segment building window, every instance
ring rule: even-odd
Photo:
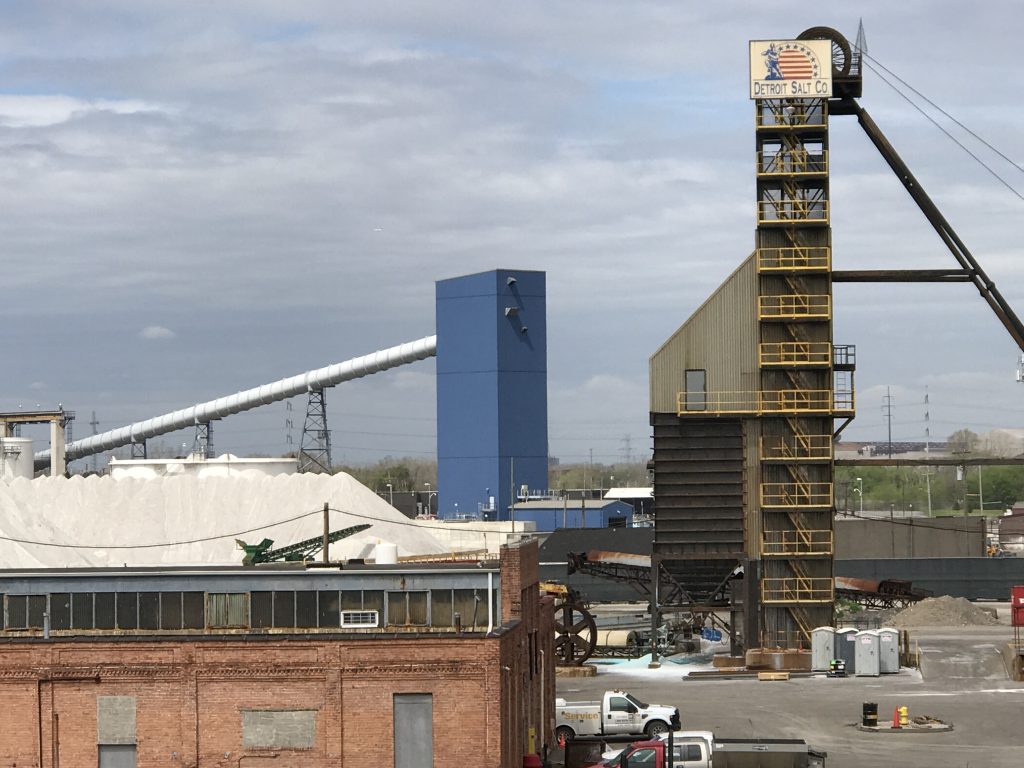
[[[295,628],[295,591],[275,591],[273,594],[273,626],[276,628]]]
[[[6,595],[6,628],[11,629],[42,629],[47,600],[46,595]]]
[[[334,590],[330,591],[319,591],[317,596],[318,602],[318,626],[322,628],[336,628],[340,626],[340,612],[339,591]]]
[[[251,622],[252,628],[269,628],[273,626],[273,593],[266,591],[250,592]]]
[[[94,629],[113,629],[115,625],[115,593],[111,592],[97,592],[94,596]]]
[[[296,619],[295,626],[302,628],[314,628],[318,626],[317,593],[314,591],[297,591],[295,594],[295,611]]]
[[[138,629],[138,614],[137,593],[133,592],[120,592],[116,594],[116,621],[118,629]]]
[[[163,592],[161,595],[161,630],[180,630],[182,627],[182,592]]]
[[[50,625],[52,630],[67,630],[71,628],[71,593],[52,593],[50,596]]]
[[[431,590],[431,626],[445,628],[454,626],[453,607],[453,597],[451,589],[442,589],[438,590]]]
[[[247,593],[211,593],[207,595],[208,626],[212,628],[239,628],[248,626],[248,620],[246,599]]]
[[[706,410],[707,406],[706,397],[706,370],[700,369],[689,369],[685,371],[685,410],[700,411]]]
[[[156,630],[160,629],[160,592],[140,592],[138,595],[138,628],[148,630]]]
[[[432,723],[433,709],[432,693],[417,693],[415,694],[393,694],[394,764],[395,768],[433,768],[433,756],[434,752]]]
[[[392,591],[387,593],[387,625],[394,626],[426,626],[429,622],[428,618],[429,592],[425,591],[419,592]]]

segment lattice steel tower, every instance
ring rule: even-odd
[[[759,488],[761,583],[761,647],[806,647],[812,628],[833,623],[833,523],[834,515],[833,444],[835,419],[854,416],[853,379],[854,347],[833,345],[831,232],[829,202],[828,98],[755,100],[757,200],[756,257],[757,261],[758,373],[761,394],[759,450]],[[849,77],[853,62],[848,43],[836,32],[819,28],[805,31],[799,38],[833,40],[833,80]]]

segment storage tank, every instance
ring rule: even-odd
[[[876,676],[880,674],[879,656],[880,638],[877,630],[863,630],[856,633],[855,651],[856,661],[855,676]]]
[[[812,654],[811,667],[812,671],[828,671],[832,660],[836,658],[835,649],[835,628],[828,626],[812,629]]]
[[[879,670],[881,674],[887,674],[898,673],[900,669],[899,650],[899,630],[892,628],[882,628],[878,630],[879,636]]]
[[[853,628],[844,628],[837,631],[835,637],[835,648],[836,658],[843,660],[845,663],[845,670],[848,675],[854,675],[856,671],[856,641],[857,630]]]
[[[21,477],[28,479],[32,479],[34,472],[33,450],[32,446],[33,442],[31,438],[15,437],[2,437],[0,441],[0,480],[8,481]]]
[[[375,560],[376,564],[397,564],[398,560],[397,551],[397,545],[389,542],[379,542],[375,548]]]

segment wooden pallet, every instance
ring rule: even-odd
[[[791,678],[789,672],[783,671],[762,671],[757,674],[758,681],[787,681]]]

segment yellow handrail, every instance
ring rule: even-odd
[[[785,247],[765,247],[757,249],[757,267],[760,272],[773,271],[827,271],[831,269],[831,248],[827,246],[789,246]]]
[[[762,483],[760,487],[760,505],[764,508],[808,508],[831,507],[833,503],[833,483],[797,482],[787,483]]]
[[[832,578],[824,577],[811,578],[801,577],[788,577],[786,578],[764,578],[761,583],[762,603],[766,604],[781,603],[828,603],[834,601],[834,583]]]
[[[767,531],[762,532],[761,552],[762,556],[824,556],[833,554],[833,531],[826,529],[803,529],[801,530]]]
[[[832,361],[832,344],[826,341],[820,342],[795,341],[793,342],[762,342],[759,346],[759,362],[762,367],[767,366],[829,366]]]
[[[677,415],[754,414],[778,414],[827,413],[852,411],[853,393],[828,390],[794,390],[685,392],[677,392]]]
[[[827,294],[789,294],[785,295],[765,295],[759,296],[759,319],[830,319],[832,314],[831,296]]]
[[[779,176],[797,174],[816,174],[825,175],[828,171],[827,151],[811,153],[806,149],[792,149],[783,148],[772,151],[758,151],[757,156],[757,174],[764,176]]]
[[[762,460],[798,461],[803,460],[829,460],[833,458],[833,438],[832,434],[814,435],[801,435],[792,435],[762,436],[760,443]]]
[[[759,224],[799,221],[810,221],[827,223],[829,219],[829,211],[828,200],[822,198],[812,200],[796,198],[786,198],[778,200],[764,200],[758,201],[757,210],[757,220]]]

